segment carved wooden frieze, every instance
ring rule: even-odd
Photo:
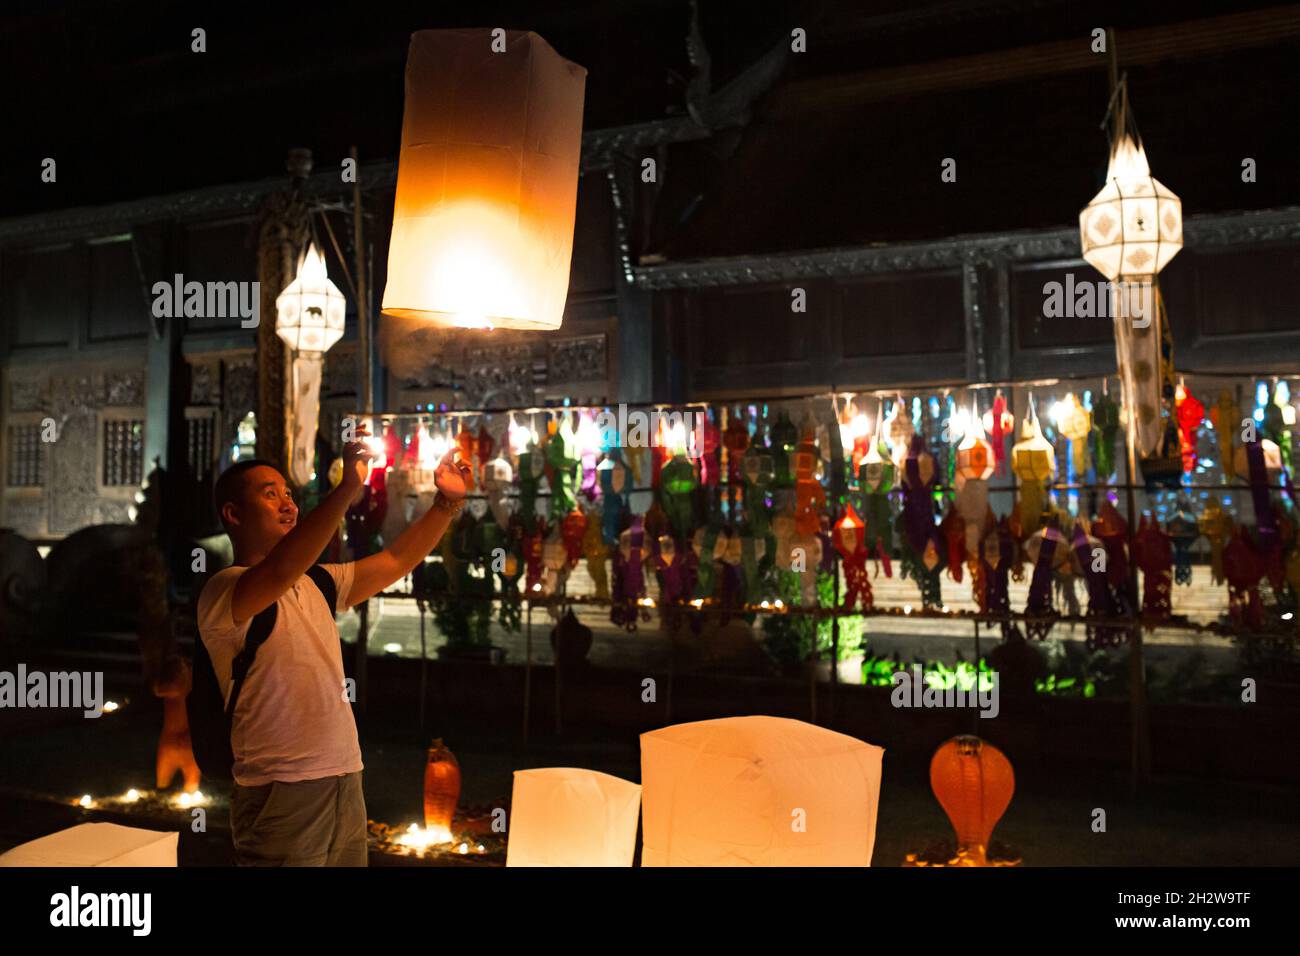
[[[606,334],[598,334],[548,342],[548,355],[547,383],[552,385],[582,382],[603,381],[607,378]]]
[[[190,395],[189,404],[194,405],[214,405],[218,403],[219,397],[219,368],[217,363],[213,361],[201,361],[190,364]]]
[[[532,405],[535,399],[534,382],[534,358],[531,347],[525,344],[466,349],[465,405],[470,408],[506,408]]]

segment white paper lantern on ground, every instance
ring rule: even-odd
[[[108,823],[86,823],[54,833],[14,848],[0,856],[0,867],[176,867],[179,833],[154,831]]]
[[[542,866],[551,867],[630,867],[634,857],[641,787],[623,779],[595,771],[572,768],[545,768],[514,772],[506,867]]]
[[[874,846],[883,748],[799,720],[762,716],[748,716],[681,724],[641,734],[643,806],[642,866],[869,866]]]
[[[384,314],[440,325],[479,328],[554,329],[560,327],[567,291],[574,230],[586,70],[558,55],[542,38],[530,32],[463,29],[418,31],[412,35],[406,70],[406,93]]]

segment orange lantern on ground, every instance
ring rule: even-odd
[[[458,763],[454,755],[439,738],[434,740],[428,752],[424,778],[424,812],[425,828],[432,843],[452,842],[451,824],[458,804],[461,787],[461,775]]]
[[[930,778],[932,790],[949,818],[955,832],[960,866],[987,866],[987,851],[992,831],[1008,806],[1014,791],[1014,774],[1011,764],[999,749],[974,736],[964,735],[951,738],[936,751],[930,764]]]
[[[384,313],[438,325],[478,328],[554,329],[560,326],[566,298],[574,231],[586,70],[558,55],[544,40],[532,32],[459,29],[418,31],[412,35],[406,70],[406,93]]]

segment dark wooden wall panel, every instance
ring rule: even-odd
[[[6,254],[0,262],[0,282],[3,286],[3,325],[7,330],[6,339],[10,348],[71,345],[75,340],[77,327],[84,317],[86,274],[84,248],[69,246],[55,249]]]
[[[90,342],[140,337],[147,333],[149,305],[136,264],[131,239],[97,243],[89,246],[90,270],[90,296],[89,337]]]

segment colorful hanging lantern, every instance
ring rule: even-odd
[[[406,95],[388,271],[382,308],[386,314],[439,325],[478,328],[555,329],[561,325],[573,242],[586,70],[560,57],[546,42],[532,32],[505,31],[503,50],[495,29],[422,30],[412,34],[406,69]]]
[[[1007,407],[1006,400],[999,389],[996,393],[990,410],[984,413],[982,424],[993,450],[996,470],[999,475],[1005,475],[1006,448],[1005,444],[1007,437],[1011,435],[1014,425],[1014,417]]]
[[[594,593],[598,599],[608,600],[610,596],[606,564],[609,550],[604,537],[603,520],[600,504],[592,506],[592,511],[588,513],[582,546],[586,561],[586,568],[593,583]]]
[[[937,750],[930,763],[930,781],[933,792],[952,824],[957,844],[958,866],[987,866],[991,834],[1007,808],[1014,793],[1015,780],[1011,764],[999,749],[977,737],[964,735],[950,739]]]
[[[1171,612],[1171,589],[1173,574],[1173,549],[1169,536],[1161,529],[1156,521],[1143,516],[1134,540],[1134,559],[1143,576],[1143,618],[1149,621],[1165,620]]]
[[[926,449],[922,437],[914,434],[907,454],[900,469],[904,491],[904,512],[908,541],[912,550],[922,555],[929,569],[933,571],[938,559],[931,563],[924,554],[929,546],[935,546],[934,503],[932,493],[936,472],[934,456]]]
[[[723,434],[723,444],[726,455],[727,467],[727,480],[729,485],[738,485],[743,480],[742,463],[745,452],[749,444],[749,432],[742,418],[738,413],[730,416]]]
[[[972,405],[972,412],[962,440],[957,449],[956,460],[956,473],[966,480],[986,481],[992,474],[995,466],[993,447],[986,438],[978,411]]]
[[[826,508],[826,497],[824,489],[814,476],[814,470],[818,460],[811,430],[806,429],[794,455],[794,467],[796,479],[795,527],[798,534],[806,536],[816,534],[820,527],[821,512]]]
[[[614,576],[613,591],[610,617],[613,624],[624,627],[629,632],[636,631],[639,611],[638,606],[645,592],[645,582],[643,569],[646,533],[641,516],[633,516],[629,528],[620,533],[613,561]]]
[[[1072,467],[1075,475],[1082,475],[1086,472],[1087,452],[1087,439],[1092,428],[1092,418],[1074,393],[1070,391],[1054,410],[1054,417],[1061,436],[1069,440],[1072,459]]]
[[[620,448],[611,448],[597,467],[597,475],[601,490],[602,506],[602,534],[607,544],[613,545],[617,540],[627,508],[627,493],[632,489],[631,470],[623,460]]]
[[[1022,528],[1025,534],[1031,534],[1040,527],[1044,508],[1044,483],[1054,475],[1056,468],[1055,451],[1044,437],[1031,398],[1029,415],[1023,423],[1021,441],[1014,445],[1012,451],[1012,471],[1020,481],[1020,494],[1019,515]]]
[[[907,412],[906,403],[900,394],[883,423],[883,436],[890,449],[890,456],[900,470],[910,448],[915,429],[911,416]],[[881,436],[881,430],[877,431],[877,438]]]
[[[1211,496],[1206,503],[1198,519],[1198,526],[1201,533],[1209,541],[1211,549],[1211,582],[1217,586],[1225,583],[1224,564],[1224,550],[1234,531],[1234,525],[1230,516],[1225,512],[1216,496]]]
[[[842,609],[851,609],[860,602],[862,609],[873,608],[873,597],[866,565],[869,552],[866,543],[866,526],[850,503],[846,508],[845,513],[835,527],[834,548],[841,556],[847,588],[842,603]]]
[[[1094,445],[1094,461],[1097,478],[1104,481],[1116,472],[1115,446],[1120,424],[1120,410],[1118,405],[1108,394],[1108,379],[1103,379],[1103,393],[1094,399],[1092,413]]]
[[[450,843],[453,838],[451,827],[461,791],[461,774],[457,759],[439,738],[434,740],[428,751],[424,776],[424,827],[432,843]]]
[[[1180,448],[1184,473],[1189,474],[1194,472],[1197,461],[1197,436],[1198,430],[1205,417],[1205,406],[1187,391],[1181,380],[1175,392],[1176,410],[1180,440]]]

